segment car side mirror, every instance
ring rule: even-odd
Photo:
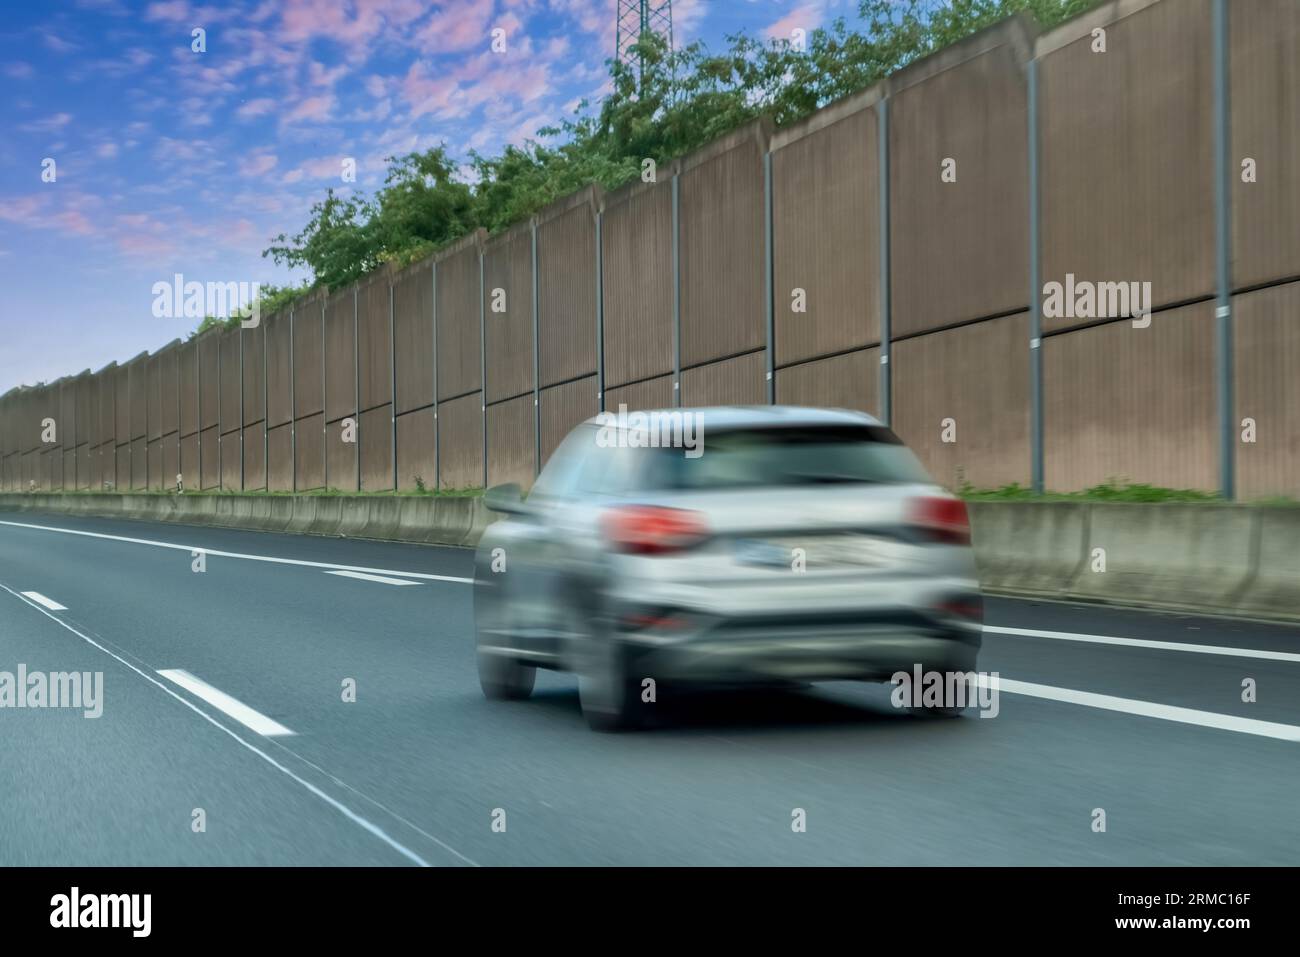
[[[489,488],[484,495],[484,504],[490,510],[501,513],[519,515],[531,514],[535,511],[524,501],[520,486],[516,483],[507,483]]]

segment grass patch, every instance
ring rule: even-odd
[[[1192,489],[1176,489],[1112,479],[1099,485],[1076,492],[1046,492],[1037,495],[1032,489],[1014,483],[993,489],[979,489],[967,483],[957,491],[960,496],[969,501],[1073,501],[1139,503],[1222,503],[1226,500],[1217,492]],[[1277,496],[1252,500],[1247,504],[1296,507],[1300,505],[1300,501],[1286,497]]]

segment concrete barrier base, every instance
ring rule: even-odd
[[[0,511],[56,513],[340,537],[474,547],[486,526],[497,517],[475,496],[456,497],[264,496],[88,493],[0,493]]]

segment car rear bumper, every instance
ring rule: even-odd
[[[911,673],[918,666],[925,672],[975,671],[980,644],[980,627],[973,623],[942,622],[905,612],[894,615],[875,615],[857,620],[799,621],[782,620],[712,621],[681,635],[666,635],[660,632],[620,632],[617,637],[628,648],[626,659],[639,676],[665,681],[739,683],[779,680],[886,680],[899,671]]]

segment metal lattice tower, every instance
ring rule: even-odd
[[[616,60],[631,66],[635,62],[639,83],[645,67],[640,56],[633,48],[643,34],[657,34],[663,37],[670,51],[673,45],[671,0],[617,0]]]

